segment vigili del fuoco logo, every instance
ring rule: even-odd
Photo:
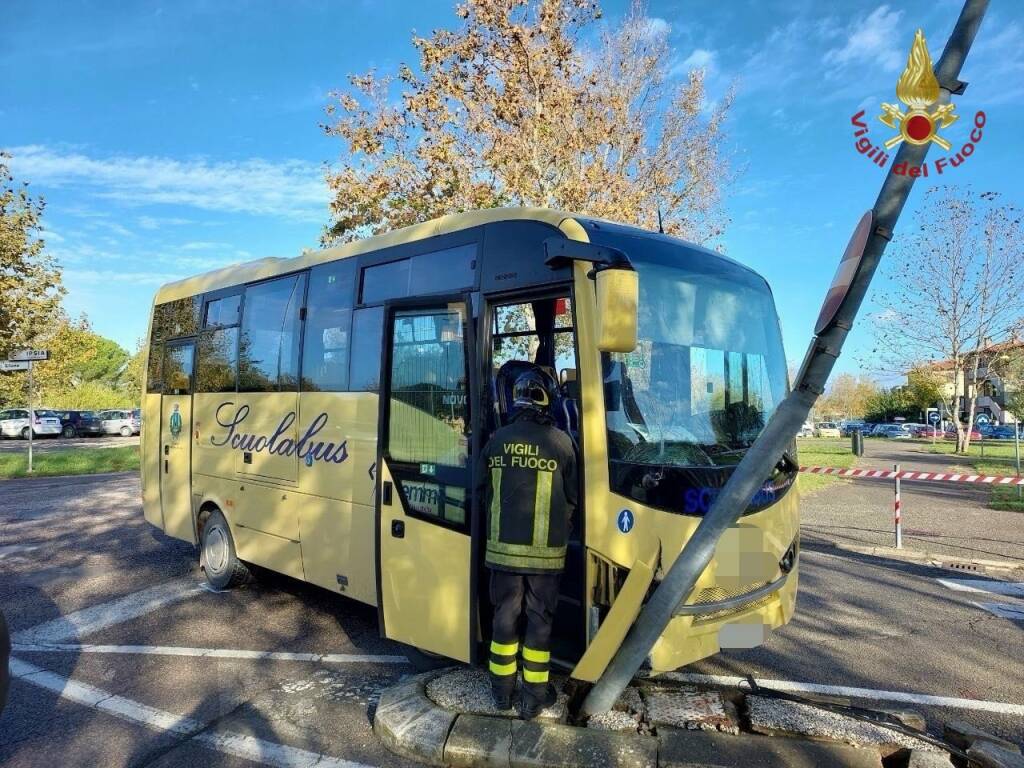
[[[936,104],[940,96],[940,86],[933,70],[933,65],[922,30],[918,29],[911,47],[907,65],[897,82],[896,96],[907,108],[905,112],[896,104],[882,103],[882,113],[877,119],[888,128],[897,132],[876,145],[868,138],[869,126],[865,119],[865,109],[851,117],[857,151],[876,165],[885,169],[890,159],[889,151],[904,141],[914,145],[923,145],[933,142],[949,154],[954,144],[941,133],[960,119],[952,102],[940,105]],[[953,154],[909,168],[904,161],[893,168],[894,174],[915,177],[929,177],[930,171],[939,176],[949,169],[958,167],[971,155],[982,138],[987,116],[980,110],[974,116],[972,129],[966,142]]]

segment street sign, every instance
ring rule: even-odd
[[[989,424],[990,420],[989,416],[985,414],[980,414],[976,416],[976,425],[980,426],[984,426]]]
[[[937,424],[941,421],[941,417],[938,411],[932,410],[928,415],[928,420],[932,425]]]
[[[48,360],[50,356],[49,350],[22,350],[20,351],[8,353],[8,361],[37,361]]]
[[[864,254],[867,242],[874,228],[874,211],[868,211],[861,217],[847,246],[836,272],[815,326],[814,335],[820,335],[831,326],[847,296],[853,280]]]
[[[29,366],[29,362],[24,362],[0,361],[0,371],[4,372],[8,372],[28,370]]]

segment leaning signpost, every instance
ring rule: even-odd
[[[707,566],[723,533],[735,523],[771,470],[781,462],[791,462],[785,451],[823,390],[841,350],[914,183],[915,176],[895,174],[893,169],[922,165],[931,142],[903,141],[871,211],[866,212],[856,227],[825,300],[807,352],[790,394],[780,405],[759,437],[751,446],[646,604],[601,678],[588,693],[581,707],[585,717],[608,711],[637,672],[681,604],[688,599],[698,579]],[[987,8],[989,0],[967,0],[933,73],[940,95],[934,103],[940,107],[949,103],[952,94],[961,94],[966,86],[958,76]]]
[[[49,350],[34,350],[28,349],[9,353],[7,361],[0,365],[0,371],[13,371],[28,370],[28,413],[29,417],[28,432],[28,465],[27,470],[30,475],[33,471],[33,452],[35,416],[34,409],[34,393],[33,366],[35,362],[48,360],[50,356]]]

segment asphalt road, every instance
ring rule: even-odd
[[[247,588],[225,593],[205,591],[189,546],[166,538],[143,521],[136,476],[19,479],[4,483],[0,516],[0,600],[17,644],[10,702],[0,719],[0,766],[322,765],[344,767],[409,765],[377,744],[370,728],[378,691],[412,671],[401,659],[402,647],[377,637],[376,611],[317,589],[268,574]],[[803,553],[798,618],[757,650],[726,653],[686,671],[719,674],[755,674],[764,678],[848,686],[1024,705],[1024,621],[1000,617],[975,604],[988,599],[1010,604],[1016,598],[955,590],[936,580],[971,576],[857,554],[809,541]],[[926,714],[933,727],[944,719],[959,718],[1022,742],[1022,718],[965,707],[912,706]],[[881,693],[876,704],[894,706]]]
[[[61,437],[37,437],[33,442],[33,452],[45,452],[85,448],[89,449],[128,446],[139,446],[140,436],[123,437],[119,435],[106,435],[99,437],[81,437],[68,439]],[[16,438],[2,438],[0,442],[0,453],[27,453],[28,441]]]
[[[1011,562],[1024,566],[1024,513],[989,509],[990,486],[940,481],[901,481],[903,540],[906,547],[962,558]],[[865,547],[894,545],[894,480],[840,479],[803,501],[801,512],[801,524],[805,535],[818,541]],[[921,446],[900,441],[872,440],[866,444],[867,454],[856,461],[857,468],[892,470],[896,463],[904,470],[941,473],[964,471],[963,459],[956,456],[932,454],[918,450]]]

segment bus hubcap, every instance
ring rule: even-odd
[[[224,532],[218,527],[214,527],[208,534],[206,541],[206,565],[208,569],[216,573],[222,572],[225,566],[228,548],[226,538]]]

